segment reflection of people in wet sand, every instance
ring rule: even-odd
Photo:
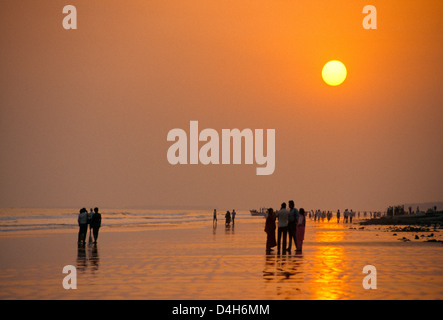
[[[276,222],[275,224],[276,217],[272,208],[268,208],[267,215],[265,227],[264,231],[267,233],[266,252],[268,254],[271,252],[272,248],[276,246],[277,245],[275,236]]]
[[[299,255],[266,255],[265,266],[263,272],[263,277],[265,280],[270,282],[274,281],[279,282],[282,280],[288,280],[290,279],[299,283],[303,282],[303,272],[302,268],[303,262],[303,257]]]
[[[98,270],[99,266],[99,260],[98,249],[96,244],[94,244],[90,247],[89,254],[90,255],[89,259],[92,269],[92,271],[94,271]]]
[[[77,256],[77,268],[79,271],[83,271],[86,269],[87,265],[87,263],[86,250],[84,246],[80,246],[78,247]]]
[[[91,271],[97,271],[99,267],[99,260],[98,249],[96,244],[90,244],[88,245],[88,249],[87,251],[85,246],[80,246],[78,247],[77,256],[77,269],[82,272],[84,272],[88,267],[88,261],[91,267]]]
[[[296,247],[297,252],[302,252],[302,247],[304,238],[306,221],[306,216],[305,212],[303,208],[300,208],[299,212],[299,216],[297,220],[296,233]]]

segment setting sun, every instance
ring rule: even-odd
[[[324,66],[322,70],[322,77],[323,79],[328,85],[333,86],[337,86],[341,84],[346,78],[347,74],[347,71],[345,65],[341,62],[337,60],[332,60],[327,63]]]

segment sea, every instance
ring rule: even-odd
[[[165,227],[178,226],[182,227],[195,226],[200,223],[212,222],[213,218],[213,209],[207,210],[171,210],[137,209],[104,209],[100,211],[102,218],[102,227],[108,227],[116,230],[120,229],[152,227]],[[79,213],[79,209],[67,208],[0,208],[0,233],[9,233],[48,230],[60,231],[72,229],[78,230],[78,225],[77,221]],[[264,217],[257,217],[251,216],[249,211],[236,210],[236,218],[254,221],[258,220],[262,221]],[[217,212],[217,220],[224,220],[226,211]],[[91,208],[87,208],[88,212]]]

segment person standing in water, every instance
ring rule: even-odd
[[[88,217],[89,233],[89,238],[88,242],[91,243],[93,241],[92,238],[92,224],[91,226],[92,217],[94,213],[92,208],[90,208],[90,212],[88,213]]]
[[[267,234],[266,251],[267,254],[270,254],[272,248],[276,246],[277,244],[275,237],[276,222],[275,224],[276,217],[272,208],[267,209],[267,215],[266,219],[265,228],[264,230]]]
[[[233,226],[235,223],[235,219],[236,213],[234,208],[231,214],[231,218]]]
[[[217,214],[216,209],[214,209],[213,214],[213,225],[214,227],[217,223]]]
[[[288,251],[290,254],[292,247],[292,239],[296,247],[296,221],[299,215],[298,211],[294,206],[294,202],[295,201],[291,200],[287,203],[289,203],[289,208],[288,229],[288,237],[289,235]]]
[[[101,226],[101,222],[102,218],[98,208],[94,208],[94,212],[91,219],[91,227],[93,231],[94,240],[94,244],[98,243],[97,242],[99,231],[99,230]]]
[[[78,245],[85,245],[85,242],[88,229],[88,214],[86,208],[82,208],[79,213],[78,220],[79,229],[78,236]]]
[[[288,226],[289,212],[286,208],[286,203],[282,203],[281,208],[277,213],[278,221],[278,234],[277,247],[277,251],[278,255],[280,253],[281,245],[282,245],[283,254],[284,253],[286,253],[287,236]],[[281,243],[282,238],[283,236],[283,243]]]
[[[228,210],[225,215],[225,224],[226,226],[230,226],[231,218],[230,212]]]
[[[305,232],[306,220],[305,212],[303,208],[300,208],[299,212],[299,216],[297,220],[296,231],[296,252],[301,253],[304,239]]]

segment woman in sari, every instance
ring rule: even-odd
[[[305,212],[303,208],[300,208],[299,212],[299,216],[297,221],[296,230],[296,251],[300,253],[302,252],[302,247],[304,238],[306,222],[306,217]]]
[[[272,208],[269,208],[267,212],[267,216],[264,230],[267,234],[266,251],[267,255],[271,252],[272,248],[276,246],[277,245],[276,240],[276,236],[275,232],[276,226],[276,222],[275,224],[276,217],[274,213]]]

